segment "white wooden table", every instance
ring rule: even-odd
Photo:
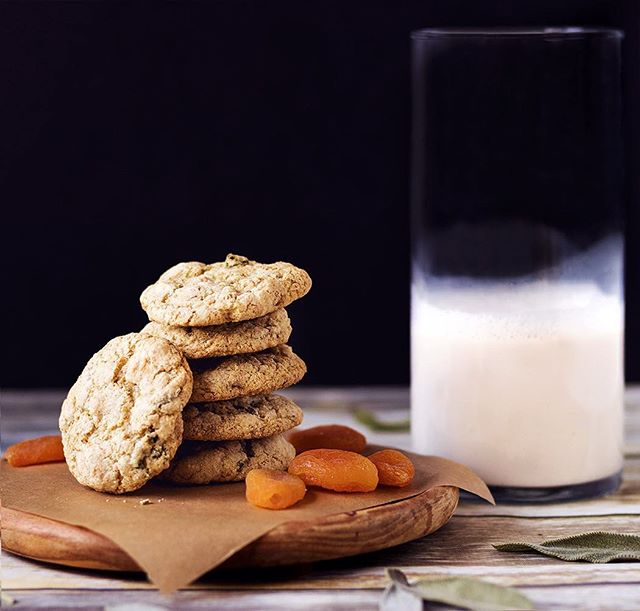
[[[189,588],[169,596],[159,595],[141,576],[67,569],[21,559],[3,552],[1,571],[3,592],[14,599],[14,608],[36,607],[127,608],[134,604],[160,608],[273,609],[376,609],[385,583],[384,567],[401,567],[411,578],[423,575],[470,575],[521,588],[540,609],[640,609],[640,563],[618,563],[606,564],[570,563],[533,555],[509,554],[495,551],[490,544],[514,539],[535,541],[593,530],[640,533],[640,386],[627,392],[626,453],[623,484],[619,491],[601,499],[554,505],[491,506],[463,501],[449,524],[431,536],[387,551],[309,566],[225,574],[212,573]],[[361,429],[373,443],[410,448],[408,433],[372,433],[354,423],[351,412],[355,406],[374,410],[382,418],[397,420],[408,416],[408,391],[403,388],[317,389],[299,388],[287,393],[305,407],[305,425],[344,423]],[[22,439],[56,432],[62,391],[10,391],[1,395],[1,438],[3,448]]]

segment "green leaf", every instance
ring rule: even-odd
[[[567,537],[549,540],[539,544],[523,542],[510,542],[493,546],[499,551],[526,552],[535,552],[567,561],[586,561],[594,563],[604,563],[616,560],[633,560],[640,561],[640,535],[599,531],[583,533]]]
[[[387,574],[396,588],[409,592],[425,601],[436,602],[466,609],[486,611],[528,610],[533,608],[531,601],[515,589],[496,585],[479,579],[467,577],[460,577],[425,579],[410,584],[402,571],[395,569],[387,569]],[[390,606],[383,610],[394,611],[401,608]]]
[[[371,411],[361,408],[357,408],[353,413],[354,418],[360,423],[368,427],[370,430],[378,432],[408,432],[410,429],[410,420],[408,419],[400,421],[390,422],[381,421]]]

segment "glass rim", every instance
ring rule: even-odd
[[[557,27],[524,27],[520,28],[514,27],[488,27],[484,28],[474,27],[460,27],[428,28],[413,30],[410,35],[414,40],[442,37],[484,37],[489,38],[516,37],[569,38],[599,37],[620,39],[624,37],[624,31],[615,28],[576,26],[559,26]]]

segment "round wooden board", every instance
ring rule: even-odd
[[[459,497],[459,489],[447,486],[435,488],[404,500],[354,512],[342,513],[314,520],[288,522],[275,528],[239,551],[221,566],[226,568],[288,565],[340,558],[388,548],[428,535],[446,524],[456,509]],[[110,540],[94,531],[31,514],[2,507],[0,511],[3,550],[41,561],[83,568],[139,572],[140,568],[130,556]]]

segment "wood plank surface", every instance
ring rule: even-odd
[[[260,610],[265,611],[307,611],[311,609],[329,609],[333,611],[377,611],[381,593],[379,589],[350,590],[264,591],[259,592],[239,590],[229,592],[182,591],[170,596],[164,596],[154,592],[124,591],[108,591],[92,592],[89,605],[87,595],[82,591],[45,590],[12,591],[11,595],[15,598],[17,608],[31,607],[51,608],[53,602],[57,608],[66,607],[99,610],[107,608],[111,611],[152,611],[156,609],[212,609],[242,611]],[[530,587],[522,588],[522,592],[534,601],[538,610],[563,611],[631,611],[638,609],[637,585],[629,584],[606,584],[590,586]],[[440,606],[430,605],[429,609],[445,609]],[[135,607],[140,604],[144,599],[144,607]]]
[[[640,533],[640,387],[627,392],[625,469],[623,485],[616,493],[600,499],[554,505],[518,505],[491,507],[464,500],[449,524],[433,535],[392,549],[343,560],[323,562],[291,568],[251,570],[250,579],[246,572],[213,573],[189,588],[170,597],[159,595],[140,576],[57,568],[2,554],[2,589],[17,600],[15,607],[81,606],[88,609],[140,603],[165,608],[301,609],[310,607],[340,609],[377,609],[381,589],[386,583],[384,567],[401,566],[411,577],[455,574],[480,576],[502,584],[521,587],[540,609],[640,609],[640,563],[616,563],[601,565],[570,563],[533,555],[499,553],[490,544],[512,539],[538,540],[591,530]],[[400,420],[408,415],[408,390],[393,388],[331,389],[299,388],[287,393],[305,408],[305,425],[310,426],[323,422],[341,422],[361,429],[373,443],[410,448],[410,439],[406,433],[371,433],[353,421],[353,408],[366,406],[383,419]],[[1,442],[3,448],[21,439],[55,432],[63,392],[14,392],[2,392]]]

